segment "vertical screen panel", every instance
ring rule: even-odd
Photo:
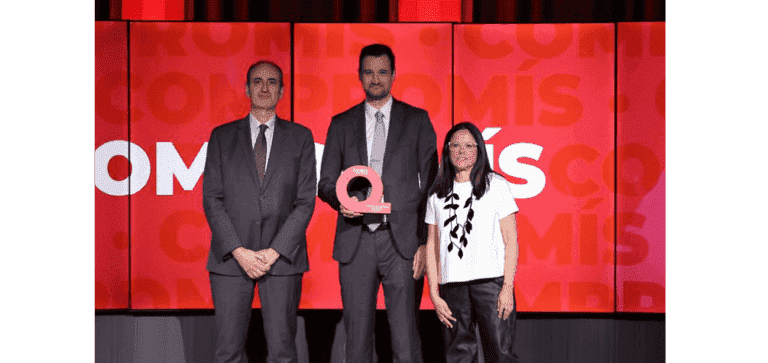
[[[131,24],[130,40],[131,94],[131,139],[142,151],[131,154],[134,168],[145,167],[145,177],[133,193],[131,200],[132,236],[131,259],[132,309],[212,308],[208,275],[205,267],[210,246],[210,231],[202,207],[202,178],[207,142],[214,127],[247,116],[250,104],[245,94],[246,71],[250,65],[261,59],[271,59],[284,70],[285,95],[290,94],[290,29],[288,24],[140,22]],[[284,97],[277,106],[277,115],[290,120],[290,97]],[[253,307],[260,306],[257,298]]]
[[[516,287],[518,311],[608,312],[614,310],[613,224],[614,196],[612,189],[614,134],[614,115],[610,106],[614,91],[614,26],[609,24],[525,24],[521,25],[457,25],[454,29],[454,122],[471,121],[484,133],[494,169],[516,185],[513,191],[520,210],[518,214],[519,257]]]
[[[617,311],[665,313],[665,23],[618,23],[618,79],[617,95],[618,141],[617,180],[618,193],[617,220]]]
[[[322,150],[331,117],[363,101],[365,96],[357,74],[360,49],[369,44],[382,43],[391,47],[395,55],[395,78],[391,92],[395,98],[427,110],[436,132],[439,146],[451,123],[451,24],[295,24],[294,32],[295,92],[295,121],[311,128],[315,140],[318,160],[322,155]],[[318,198],[314,215],[307,232],[310,263],[310,271],[305,275],[301,308],[337,309],[342,307],[339,286],[338,263],[332,259],[333,246],[337,213]],[[425,287],[421,308],[433,308]],[[382,291],[380,289],[378,304],[379,309],[384,308]]]
[[[127,24],[123,22],[95,22],[95,29],[95,166],[95,285],[95,309],[124,309],[129,307],[128,263],[129,257],[128,217],[129,213],[128,180],[129,171],[128,154],[128,101],[127,48]]]

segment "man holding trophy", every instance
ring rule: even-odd
[[[426,237],[423,214],[426,193],[437,171],[436,134],[426,111],[394,99],[390,93],[395,76],[395,56],[387,45],[373,44],[363,48],[359,58],[359,78],[366,95],[365,101],[333,117],[328,130],[322,161],[318,197],[339,212],[335,236],[333,258],[338,261],[346,336],[346,362],[371,362],[373,353],[376,302],[379,283],[383,285],[387,312],[391,333],[394,362],[422,362],[421,345],[418,333],[416,315],[422,295]],[[384,195],[378,200],[368,200],[364,203],[353,203],[379,194],[378,183],[361,178],[351,179],[339,176],[344,170],[355,167],[369,167],[380,176]],[[349,195],[337,196],[337,181],[344,184],[339,189]],[[379,179],[374,175],[369,179]]]

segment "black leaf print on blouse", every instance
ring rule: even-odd
[[[463,249],[467,247],[468,243],[467,235],[471,234],[472,226],[471,220],[474,218],[474,211],[472,207],[473,199],[472,195],[470,195],[464,204],[463,208],[468,210],[466,221],[462,224],[458,223],[457,215],[456,212],[459,206],[459,205],[453,202],[459,200],[459,196],[455,193],[452,193],[445,198],[444,210],[448,210],[450,216],[444,223],[443,228],[450,226],[449,229],[449,243],[447,247],[448,252],[452,252],[455,246],[459,258],[462,259],[464,254]],[[460,228],[461,230],[461,236],[459,239],[458,234]]]

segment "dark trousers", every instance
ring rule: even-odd
[[[453,328],[443,327],[443,334],[446,352],[446,363],[474,363],[477,352],[477,346],[475,334],[475,325],[479,326],[480,338],[485,362],[492,363],[518,362],[512,351],[514,341],[516,310],[505,320],[498,317],[497,306],[498,297],[503,283],[503,277],[478,280],[459,283],[449,283],[440,285],[439,291],[441,298],[445,300],[456,322],[452,322]]]
[[[217,330],[215,363],[246,363],[245,344],[251,316],[255,285],[258,281],[264,332],[267,344],[267,363],[297,363],[295,340],[297,321],[297,314],[301,291],[302,274],[283,276],[264,275],[256,281],[246,276],[229,276],[210,273],[211,288],[215,312],[215,325]]]
[[[388,321],[390,326],[394,362],[422,363],[420,338],[418,334],[416,316],[416,297],[417,281],[413,279],[412,259],[405,259],[397,252],[389,230],[378,230],[372,233],[363,230],[358,248],[350,263],[340,263],[339,269],[344,322],[347,336],[346,347],[346,362],[364,363],[372,361],[374,341],[374,329],[377,295],[380,282],[383,286]],[[420,281],[423,287],[423,277]]]

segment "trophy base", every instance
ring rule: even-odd
[[[391,203],[367,203],[364,201],[361,202],[357,202],[352,208],[346,207],[350,210],[354,212],[362,213],[391,214]]]

